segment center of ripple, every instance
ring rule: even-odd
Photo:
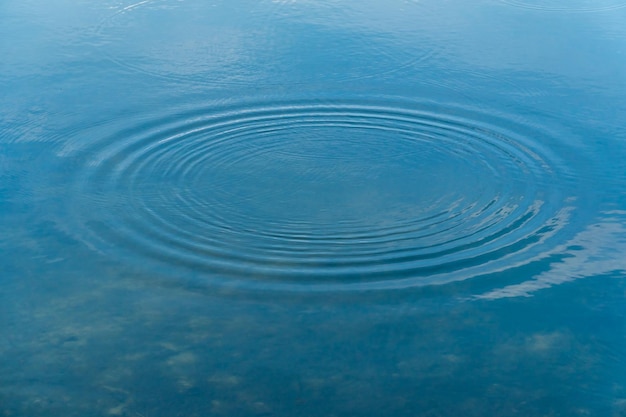
[[[232,227],[238,228],[244,220],[248,228],[252,222],[258,229],[273,228],[288,228],[295,234],[300,229],[316,230],[320,228],[340,232],[342,226],[360,224],[364,227],[387,224],[393,221],[408,221],[450,190],[449,184],[454,180],[454,172],[446,168],[443,156],[430,142],[410,140],[393,140],[390,135],[375,129],[352,129],[344,127],[313,127],[298,127],[269,134],[242,138],[216,147],[209,154],[196,156],[189,171],[174,174],[169,181],[184,190],[184,199],[201,209],[208,217],[215,206],[228,211],[230,219],[238,219],[239,223],[230,222]],[[458,167],[468,166],[458,159]]]

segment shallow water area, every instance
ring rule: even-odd
[[[493,0],[473,2],[395,1],[234,1],[161,0],[92,2],[56,0],[48,3],[7,1],[0,6],[0,89],[0,333],[0,416],[94,415],[99,416],[418,416],[626,416],[626,280],[626,129],[626,35],[624,2]]]

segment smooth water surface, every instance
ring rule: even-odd
[[[626,416],[626,36],[626,2],[619,0],[340,1],[277,0],[5,1],[0,6],[0,416]]]

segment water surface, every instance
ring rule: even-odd
[[[619,0],[573,1],[490,0],[471,2],[398,1],[234,1],[167,0],[80,2],[57,0],[48,3],[7,1],[0,5],[0,222],[0,416],[89,415],[116,416],[460,416],[626,416],[625,316],[626,274],[626,129],[626,3]]]

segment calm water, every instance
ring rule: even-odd
[[[574,416],[626,416],[626,4],[624,0],[381,0],[349,1],[327,0],[104,0],[1,1],[0,10],[0,416]]]

